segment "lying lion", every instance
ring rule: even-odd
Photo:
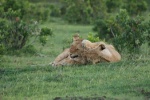
[[[79,64],[85,64],[85,61],[83,61],[83,58],[78,56],[75,56],[71,58],[70,53],[70,48],[68,48],[66,49],[60,54],[56,57],[54,61],[50,63],[50,65],[55,66],[72,65]],[[73,43],[71,44],[74,44],[80,40],[82,39],[80,39],[78,34],[77,34],[73,36]]]
[[[83,42],[84,40],[81,41],[80,39],[79,41],[71,45],[70,50],[70,57],[73,58],[77,56],[81,58],[83,58],[81,59],[85,62],[83,63],[91,63],[95,64],[101,62],[108,62],[110,61],[102,57],[105,53],[105,56],[111,56],[111,52],[110,54],[109,50],[106,49],[104,44],[99,44],[99,47],[97,48],[93,48],[93,49],[90,47],[88,48],[84,46]]]
[[[89,52],[95,52],[96,54],[109,62],[117,62],[121,60],[121,56],[116,50],[114,47],[114,46],[107,44],[103,42],[99,42],[93,43],[88,40],[83,40],[82,42],[82,46]]]
[[[83,40],[78,37],[78,39],[76,39],[75,43],[74,41],[70,48],[70,54],[71,58],[72,58],[76,56],[80,57],[85,63],[91,63],[95,64],[101,62],[116,62],[121,60],[121,56],[120,55],[115,49],[112,45],[107,44],[103,42],[97,42],[93,43],[88,40]]]
[[[58,66],[69,65],[78,64],[78,60],[75,60],[75,57],[73,60],[70,56],[70,52],[69,54],[70,49],[68,48],[66,49],[62,52],[62,53],[58,55],[54,61],[55,62],[49,63],[53,66]]]
[[[112,45],[109,45],[103,42],[99,42],[93,43],[88,40],[84,40],[79,37],[80,36],[76,34],[76,35],[73,36],[73,42],[70,48],[64,50],[61,54],[57,56],[53,63],[50,64],[53,66],[67,65],[82,64],[86,64],[91,63],[95,64],[101,62],[116,62],[121,60],[121,56],[120,55],[115,49]]]

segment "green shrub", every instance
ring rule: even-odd
[[[28,21],[28,22],[23,20],[18,17],[17,17],[20,13],[20,11],[14,11],[11,9],[7,10],[9,11],[3,13],[3,17],[1,18],[0,19],[0,39],[1,45],[0,43],[1,47],[0,48],[1,52],[5,50],[4,49],[7,51],[19,50],[23,48],[23,47],[28,44],[27,43],[31,36],[39,36],[40,42],[41,42],[43,46],[44,45],[46,44],[47,40],[46,41],[47,36],[52,35],[52,33],[51,29],[45,28],[40,29],[38,26],[38,25],[37,21]],[[27,49],[27,50],[33,47],[29,46],[31,47]]]
[[[121,7],[122,3],[123,3],[122,0],[106,0],[107,13],[108,12],[114,12]]]
[[[60,17],[61,16],[61,12],[60,8],[59,8],[54,5],[50,5],[50,9],[51,11],[50,16],[55,17]]]
[[[100,41],[99,37],[94,36],[91,32],[90,34],[89,32],[88,37],[87,39],[92,42],[99,42]]]
[[[0,56],[4,54],[5,52],[5,48],[3,44],[0,44]]]
[[[28,0],[5,0],[2,5],[3,5],[4,11],[7,12],[10,10],[8,9],[12,9],[14,11],[20,11],[20,15],[18,17],[22,18],[27,14],[29,6],[29,4]]]
[[[21,13],[16,17],[20,17],[20,18],[25,20],[29,20],[33,19],[34,20],[40,21],[44,22],[42,21],[47,21],[50,15],[50,9],[49,7],[42,4],[33,4],[31,3],[27,0],[6,0],[3,2],[2,3],[4,11],[4,12],[8,12],[10,8],[11,9],[14,11],[18,11]]]
[[[111,35],[108,30],[108,26],[107,25],[106,20],[102,19],[98,19],[95,23],[93,29],[93,31],[95,31],[99,33],[95,36],[97,36],[101,38],[106,38],[108,40],[111,36]]]
[[[143,14],[141,13],[144,12],[148,9],[148,5],[146,1],[147,0],[138,0],[140,1],[134,0],[125,0],[124,2],[123,9],[126,9],[129,14],[133,16],[134,14],[134,16],[137,15]]]
[[[29,45],[25,47],[21,50],[26,54],[36,54],[37,52],[37,51],[33,45]]]
[[[68,7],[65,15],[65,18],[68,22],[73,23],[84,23],[85,24],[90,23],[90,18],[89,13],[90,13],[92,12],[88,12],[85,8],[86,8],[84,4],[85,3],[82,3],[78,5],[77,4],[71,5],[73,6]]]
[[[150,40],[149,37],[150,29],[150,23],[144,21],[144,18],[137,16],[133,18],[129,16],[126,10],[120,10],[120,11],[116,16],[114,19],[110,19],[112,18],[106,20],[97,22],[94,28],[94,30],[98,32],[97,36],[105,38],[109,41],[113,42],[113,43],[118,50],[121,51],[127,50],[130,53],[139,53],[141,45]],[[100,26],[104,26],[104,28],[102,27]]]
[[[64,15],[64,19],[66,20],[70,23],[75,23],[86,24],[93,23],[93,20],[94,22],[97,18],[101,17],[101,18],[105,16],[106,14],[105,15],[106,9],[105,2],[102,0],[61,0],[63,1],[63,5],[65,5],[65,9],[63,6],[63,11],[62,9]]]
[[[34,22],[26,22],[22,20],[18,17],[17,17],[20,12],[18,11],[14,11],[11,9],[9,9],[8,12],[4,12],[4,18],[2,19],[0,19],[0,23],[1,37],[2,44],[6,47],[5,48],[9,50],[10,49],[17,50],[22,48],[26,43],[28,39],[28,38],[32,33],[33,32],[35,31],[34,26]]]
[[[43,22],[48,20],[50,15],[50,9],[49,8],[44,6],[45,5],[35,4],[30,4],[30,7],[28,8],[29,10],[27,16],[26,14],[26,19],[30,19],[28,18],[35,20],[37,20],[39,22]]]
[[[23,1],[19,0],[7,0],[2,2],[1,2],[3,6],[0,6],[0,43],[0,50],[1,54],[8,53],[11,51],[13,52],[14,51],[18,52],[20,50],[24,48],[26,52],[34,53],[34,47],[26,43],[29,41],[29,40],[31,36],[39,36],[40,42],[44,45],[46,44],[47,40],[46,41],[47,36],[51,36],[52,34],[52,33],[51,29],[45,28],[40,29],[37,21],[34,21],[28,18],[24,18],[28,16],[27,12],[31,10],[28,9],[29,5],[29,3],[27,0]],[[42,20],[46,20],[48,15],[49,15],[49,11],[48,9],[44,9],[39,13],[43,13],[41,15],[37,13],[36,12],[37,16],[41,16],[42,18]],[[34,10],[33,8],[32,10]],[[38,9],[37,11],[39,11]]]
[[[48,37],[46,36],[52,36],[52,32],[53,34],[52,29],[50,29],[46,27],[44,28],[42,28],[40,34],[39,38],[40,42],[42,45],[43,47],[45,45],[48,40]]]
[[[53,32],[51,31],[53,30],[46,27],[45,27],[41,29],[40,35],[42,36],[46,36],[50,35],[51,36]]]

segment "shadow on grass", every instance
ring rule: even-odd
[[[119,100],[114,98],[109,98],[105,96],[101,96],[103,97],[57,97],[52,100]]]
[[[0,76],[5,75],[10,75],[8,76],[13,75],[14,75],[22,73],[32,72],[39,71],[39,70],[42,71],[51,72],[52,70],[53,69],[49,66],[44,66],[46,67],[42,66],[43,67],[37,66],[28,66],[30,67],[16,68],[0,68]]]

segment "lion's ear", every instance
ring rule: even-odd
[[[77,32],[73,37],[73,41],[75,41],[79,39],[79,34]]]
[[[104,50],[106,48],[104,44],[100,44],[100,46],[99,44],[100,50]]]

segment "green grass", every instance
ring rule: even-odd
[[[105,96],[107,100],[117,99],[122,100],[146,100],[150,99],[150,63],[148,49],[147,47],[146,54],[142,54],[135,60],[127,59],[123,54],[123,61],[116,63],[102,63],[94,65],[70,66],[59,67],[55,68],[48,65],[51,61],[53,61],[58,54],[62,52],[63,48],[68,46],[72,39],[73,34],[79,31],[81,36],[84,38],[87,38],[87,34],[92,31],[92,26],[71,25],[67,25],[63,23],[57,24],[59,23],[46,23],[41,26],[43,27],[46,26],[53,29],[54,37],[50,38],[47,44],[43,47],[36,43],[35,46],[40,52],[36,55],[19,56],[13,55],[12,56],[6,55],[3,58],[0,62],[0,100],[51,100],[57,97],[63,97],[64,100],[66,100],[65,96],[70,97],[84,97],[82,98],[91,97],[101,97]]]

